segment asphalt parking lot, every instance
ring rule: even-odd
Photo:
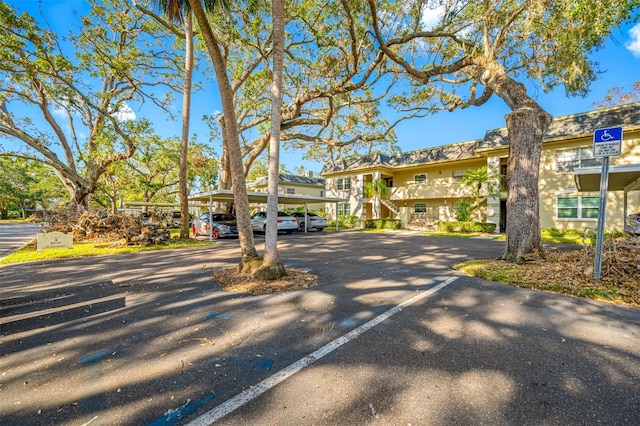
[[[544,424],[640,424],[640,309],[506,287],[459,274],[450,267],[463,259],[498,256],[504,243],[491,240],[425,237],[415,233],[339,233],[327,232],[279,236],[280,259],[289,267],[310,270],[319,276],[317,287],[279,295],[250,296],[223,292],[210,278],[211,269],[238,263],[238,240],[221,240],[216,246],[94,258],[58,260],[0,267],[2,322],[0,328],[0,424],[130,425],[225,424]]]

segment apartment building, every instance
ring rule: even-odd
[[[474,191],[460,182],[467,171],[487,166],[490,175],[504,179],[509,152],[506,127],[489,131],[480,139],[392,155],[379,154],[349,158],[325,165],[321,174],[326,180],[326,197],[345,198],[348,202],[327,206],[327,216],[354,215],[362,220],[389,217],[400,218],[406,228],[433,230],[441,220],[455,220],[455,204],[464,199],[475,202]],[[542,228],[573,229],[596,228],[599,207],[599,183],[602,158],[593,156],[594,134],[595,129],[623,126],[623,138],[620,155],[610,157],[610,178],[607,198],[606,229],[624,229],[626,215],[640,212],[640,103],[625,105],[555,118],[544,137],[540,168],[539,188],[540,194],[540,219]],[[504,230],[506,215],[506,192],[488,193],[485,187],[482,192],[475,219],[496,223],[498,230]],[[369,183],[384,181],[388,189],[386,197],[366,192]]]
[[[300,195],[318,197],[325,197],[325,178],[313,176],[313,172],[309,171],[304,175],[299,175],[280,173],[279,176],[278,193],[282,195]],[[268,178],[265,176],[252,181],[247,182],[247,187],[248,191],[259,192],[268,192]],[[307,206],[310,210],[320,211],[324,209],[324,203],[312,203]],[[278,209],[283,209],[285,205],[280,205]]]

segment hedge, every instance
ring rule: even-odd
[[[493,233],[496,228],[496,223],[480,222],[438,222],[438,231],[443,232],[476,232]]]
[[[376,229],[401,229],[401,223],[400,219],[386,218],[381,219],[373,219],[365,220],[365,228]]]

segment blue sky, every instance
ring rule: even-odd
[[[528,85],[529,92],[539,103],[545,109],[555,117],[584,112],[594,109],[593,103],[603,99],[611,87],[620,86],[629,92],[633,83],[640,80],[640,25],[629,25],[614,31],[613,35],[602,49],[594,54],[594,59],[598,62],[603,73],[591,87],[590,93],[585,97],[567,98],[562,87],[550,93],[543,93],[538,87]],[[396,129],[399,149],[407,151],[481,138],[487,130],[505,126],[504,115],[510,112],[502,100],[495,96],[484,106],[449,112],[442,112],[425,118],[402,122]],[[84,14],[89,9],[85,0],[4,0],[22,11],[28,11],[35,16],[38,8],[42,8],[49,23],[56,30],[61,31],[69,26],[72,18],[71,10]],[[208,138],[208,128],[198,121],[200,116],[221,110],[215,95],[215,83],[211,81],[205,85],[205,91],[196,95],[193,102],[191,133],[197,133],[203,142]],[[301,160],[301,153],[281,150],[281,160],[291,172],[301,165],[307,169],[318,173],[322,168],[322,164]],[[163,136],[180,135],[180,120],[173,122],[160,122],[157,127]],[[220,152],[219,148],[214,144],[215,149]],[[177,103],[182,104],[178,96]]]

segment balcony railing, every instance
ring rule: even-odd
[[[456,198],[469,196],[469,190],[459,183],[445,182],[428,182],[428,183],[409,185],[390,188],[389,195],[389,199],[394,200],[418,199],[441,198]]]

